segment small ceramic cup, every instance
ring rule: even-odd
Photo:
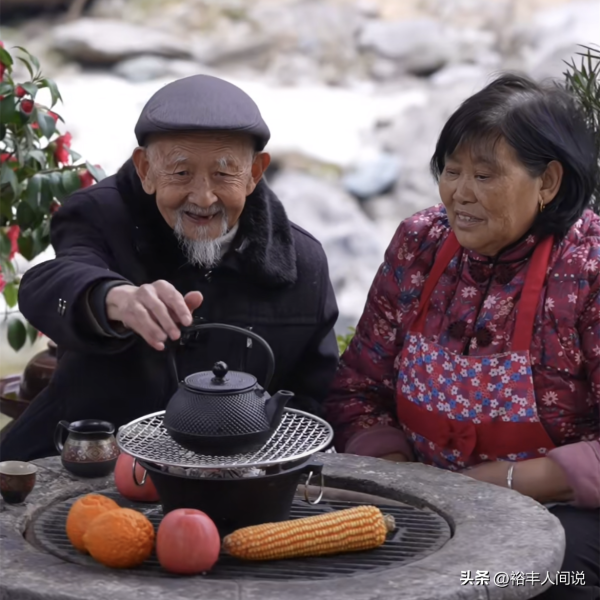
[[[5,461],[0,463],[0,493],[5,502],[12,504],[16,504],[23,503],[35,486],[36,479],[37,467],[31,463],[20,461]]]

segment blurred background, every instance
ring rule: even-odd
[[[46,75],[56,80],[64,101],[54,109],[66,120],[60,128],[73,134],[72,147],[93,164],[101,165],[109,176],[129,157],[135,145],[133,129],[141,108],[154,91],[174,79],[198,73],[212,74],[228,79],[248,92],[257,102],[273,134],[268,148],[274,159],[266,177],[287,208],[289,217],[317,237],[325,247],[341,313],[336,329],[341,334],[356,323],[362,312],[368,289],[394,231],[402,219],[439,201],[427,165],[442,125],[459,103],[504,70],[521,71],[538,79],[561,78],[568,60],[576,58],[577,44],[600,44],[600,1],[523,0],[2,0],[0,37],[7,47],[21,44],[38,57]],[[43,339],[15,354],[7,345],[5,330],[0,330],[1,375],[17,372],[47,343]],[[48,251],[34,262],[52,257]],[[28,266],[21,258],[20,270]]]

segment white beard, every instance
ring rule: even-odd
[[[194,265],[203,268],[212,268],[218,263],[221,257],[221,251],[223,242],[228,230],[227,216],[223,208],[220,212],[221,216],[221,231],[219,236],[214,239],[209,239],[208,234],[209,230],[207,226],[199,226],[197,229],[197,236],[194,240],[184,236],[183,213],[184,209],[189,211],[189,207],[183,207],[179,212],[174,228],[174,232],[183,251],[188,261]],[[199,214],[207,214],[205,211],[193,210]]]

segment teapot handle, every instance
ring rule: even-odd
[[[64,447],[62,439],[63,439],[63,430],[69,431],[70,423],[64,420],[62,420],[57,423],[54,434],[54,443],[55,447],[59,454],[63,454],[62,453]]]
[[[250,338],[260,343],[267,352],[268,362],[267,374],[263,386],[266,390],[271,382],[275,368],[275,359],[274,354],[270,346],[266,340],[252,331],[234,325],[218,323],[205,323],[181,328],[182,336],[186,333],[194,333],[201,330],[210,329],[221,329],[235,332]],[[174,347],[170,354],[170,360],[171,370],[178,383],[179,381],[175,357]]]

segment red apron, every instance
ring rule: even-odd
[[[484,461],[505,460],[515,461],[542,456],[555,446],[538,418],[529,352],[537,307],[545,279],[553,240],[551,236],[538,244],[531,259],[518,308],[511,351],[493,355],[473,357],[453,353],[424,337],[423,332],[431,295],[440,277],[461,247],[452,232],[441,248],[423,290],[418,313],[406,336],[397,381],[397,403],[398,419],[420,462],[452,470],[460,470]]]

